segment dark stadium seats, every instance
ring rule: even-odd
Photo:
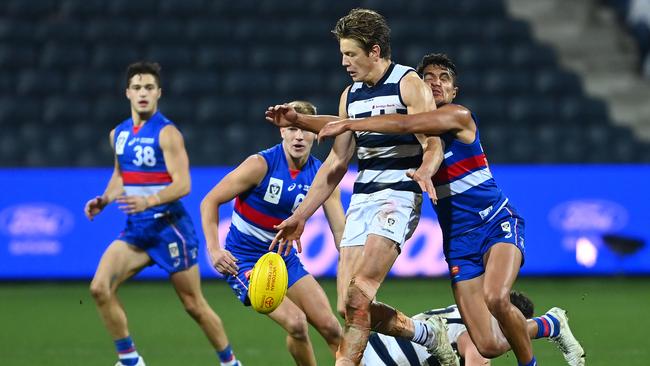
[[[0,136],[0,165],[106,165],[111,163],[110,148],[106,142],[108,131],[129,116],[129,102],[124,96],[126,65],[139,60],[152,60],[161,63],[163,94],[160,104],[162,112],[178,122],[184,132],[193,164],[237,164],[244,156],[278,142],[276,130],[262,120],[266,106],[301,98],[314,102],[323,114],[337,114],[340,93],[351,81],[341,64],[337,41],[331,31],[337,20],[355,6],[372,7],[384,13],[391,27],[393,61],[415,67],[425,53],[447,52],[458,64],[460,93],[456,102],[469,106],[480,121],[483,141],[492,163],[527,163],[644,161],[650,159],[649,145],[636,140],[629,130],[612,124],[606,102],[586,96],[580,77],[559,65],[555,51],[532,37],[529,23],[509,16],[504,0],[411,0],[407,2],[376,0],[349,3],[344,1],[259,0],[223,1],[199,0],[124,0],[102,1],[44,0],[40,1],[4,0],[0,17],[0,127],[17,126]],[[51,126],[65,126],[69,133],[48,138]],[[605,154],[601,147],[614,141],[618,144]],[[72,154],[64,149],[78,145],[81,154]]]

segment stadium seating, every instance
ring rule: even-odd
[[[0,124],[5,131],[0,138],[0,166],[103,166],[112,164],[107,132],[130,114],[124,94],[124,70],[129,63],[142,59],[155,60],[163,66],[161,111],[176,122],[184,133],[193,165],[236,164],[248,155],[278,142],[278,134],[262,120],[266,106],[295,99],[314,101],[322,114],[337,114],[340,93],[350,81],[342,67],[336,39],[330,32],[338,18],[356,6],[375,8],[386,16],[392,28],[392,51],[394,61],[415,66],[426,52],[446,52],[458,63],[460,92],[458,102],[469,106],[480,119],[483,142],[492,163],[516,163],[640,162],[650,160],[650,147],[611,121],[606,102],[586,96],[580,77],[559,65],[554,50],[532,38],[529,23],[509,17],[504,0],[413,0],[406,2],[371,0],[350,2],[318,0],[209,1],[205,0],[120,0],[106,1],[40,0],[35,1],[5,0],[0,18]]]

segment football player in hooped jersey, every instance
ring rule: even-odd
[[[536,365],[523,314],[509,302],[508,295],[524,262],[524,221],[509,203],[508,199],[498,187],[490,172],[480,141],[477,117],[466,108],[452,103],[457,94],[455,64],[444,54],[432,54],[424,57],[418,69],[425,82],[430,86],[437,106],[437,110],[413,115],[387,115],[355,120],[344,120],[330,123],[321,129],[319,137],[334,136],[349,131],[368,131],[384,133],[419,133],[441,136],[444,146],[444,159],[433,180],[437,193],[438,203],[434,207],[442,229],[444,252],[450,271],[455,299],[470,334],[479,352],[486,358],[497,357],[511,346],[520,365]],[[562,334],[562,327],[558,325],[556,335],[569,365],[584,365],[584,350],[569,333]],[[562,312],[550,320],[560,325],[566,323]],[[492,316],[498,320],[498,327],[490,321]]]
[[[390,365],[399,366],[407,366],[420,365],[437,366],[441,365],[427,351],[423,346],[397,338],[374,333],[370,338],[368,346],[365,351],[362,362],[364,366]],[[428,310],[413,317],[417,319],[425,319],[431,315],[438,314],[444,317],[448,327],[447,331],[449,340],[463,361],[465,366],[480,366],[491,365],[490,360],[483,357],[478,351],[468,333],[463,320],[460,315],[457,305],[453,304],[445,308]],[[547,339],[556,343],[562,351],[560,343],[548,333],[544,334],[544,329],[555,326],[550,318],[566,312],[562,308],[554,307],[541,316],[533,318],[534,312],[534,305],[531,299],[524,294],[516,291],[511,291],[509,298],[511,303],[522,313],[527,320],[526,324],[528,334],[531,339]],[[561,326],[566,333],[571,332],[567,322]],[[493,324],[496,319],[492,318]]]
[[[457,366],[457,359],[447,340],[444,322],[438,317],[432,317],[426,321],[414,320],[388,305],[375,300],[375,295],[398,256],[404,243],[412,234],[419,219],[423,189],[434,196],[431,178],[442,158],[439,137],[428,137],[423,150],[419,137],[412,134],[405,136],[348,132],[337,137],[330,154],[319,171],[305,200],[292,216],[276,227],[279,231],[273,246],[278,244],[278,250],[300,244],[299,239],[306,221],[331,193],[342,179],[355,152],[359,160],[359,169],[346,219],[345,229],[340,248],[340,258],[337,275],[338,311],[345,314],[345,333],[337,354],[336,366],[359,365],[371,329],[389,335],[403,337],[424,345],[446,366]],[[373,10],[365,9],[354,9],[338,20],[333,32],[338,39],[342,65],[351,77],[353,84],[345,88],[340,98],[339,116],[312,116],[296,113],[287,105],[272,106],[266,111],[267,120],[280,127],[294,126],[316,132],[326,123],[347,117],[356,118],[384,114],[398,115],[424,112],[435,108],[430,90],[411,68],[391,62],[390,29],[384,17]]]
[[[269,247],[275,235],[274,227],[292,214],[305,197],[321,164],[319,160],[309,154],[315,137],[314,133],[293,127],[281,128],[282,143],[249,157],[225,177],[207,194],[201,205],[202,225],[214,267],[226,276],[227,281],[239,299],[246,305],[251,305],[247,295],[248,277],[257,260],[269,251]],[[317,365],[309,337],[307,323],[312,324],[323,337],[334,354],[339,344],[342,332],[339,322],[331,310],[328,300],[323,290],[313,277],[304,269],[295,250],[282,252],[288,271],[288,289],[286,297],[279,307],[267,315],[287,331],[287,346],[297,365]],[[338,248],[344,226],[344,215],[339,193],[337,189],[322,205]],[[218,231],[218,207],[234,198],[235,202],[231,225],[223,247],[219,244]],[[315,107],[308,102],[296,101],[290,105],[302,113],[315,114]]]
[[[88,201],[85,207],[85,214],[92,221],[110,202],[117,201],[127,216],[126,227],[104,252],[90,287],[101,317],[108,331],[114,340],[119,359],[116,366],[145,366],[144,361],[137,351],[128,329],[126,314],[116,294],[118,288],[123,282],[149,265],[154,263],[169,273],[171,281],[187,312],[199,325],[216,351],[222,365],[240,365],[233,354],[220,318],[214,313],[201,292],[197,260],[198,241],[191,219],[179,200],[190,192],[189,163],[182,136],[174,124],[156,109],[161,94],[160,81],[160,67],[157,63],[139,62],[128,66],[126,95],[131,104],[131,117],[123,122],[110,132],[110,141],[115,153],[114,171],[106,189],[103,194]]]

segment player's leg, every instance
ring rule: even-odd
[[[128,244],[120,240],[115,240],[106,250],[102,256],[90,286],[90,290],[103,321],[112,337],[116,339],[122,338],[128,336],[128,332],[126,315],[123,308],[116,295],[116,291],[120,284],[138,272],[144,267],[150,263],[150,258],[146,252]]]
[[[287,297],[293,301],[305,314],[308,322],[314,326],[325,340],[334,355],[340,343],[342,335],[342,329],[335,315],[330,310],[330,304],[324,291],[314,278],[310,275],[305,275],[291,286],[288,290]]]
[[[522,314],[510,301],[510,291],[519,272],[523,257],[520,249],[510,243],[497,243],[491,247],[484,257],[485,268],[483,292],[487,306],[490,312],[497,320],[520,364],[528,366],[533,360],[532,344],[527,332],[526,320]]]
[[[138,362],[139,357],[129,333],[126,314],[123,307],[118,298],[116,292],[120,284],[137,273],[151,261],[149,255],[144,251],[121,240],[116,240],[111,243],[102,256],[90,286],[90,291],[93,297],[102,320],[115,343],[117,351],[123,365],[134,365]]]
[[[357,267],[359,259],[363,253],[363,245],[357,245],[355,246],[342,246],[340,249],[339,259],[337,271],[337,311],[342,318],[345,318],[345,300],[349,283],[355,270]]]
[[[483,293],[484,283],[484,277],[483,275],[469,279],[460,281],[453,284],[453,289],[455,300],[464,323],[473,342],[481,355],[487,358],[494,358],[506,352],[510,348],[506,338],[503,336],[498,323],[494,319],[488,308]]]
[[[391,240],[371,233],[368,237],[363,250],[363,254],[360,258],[356,269],[350,281],[346,295],[346,316],[344,337],[339,348],[336,365],[358,365],[366,345],[371,327],[370,305],[374,298],[378,289],[398,255],[396,243]]]
[[[558,346],[567,362],[571,366],[584,366],[586,357],[584,349],[573,334],[569,326],[568,317],[565,310],[557,307],[554,307],[541,316],[528,320],[528,335],[533,339],[547,338]]]
[[[229,365],[236,365],[237,363],[231,348],[222,322],[220,318],[209,305],[204,296],[201,290],[200,277],[198,270],[198,265],[194,265],[188,269],[171,274],[170,278],[177,294],[188,314],[196,321],[216,351],[222,364]]]
[[[287,331],[287,337],[286,339],[287,347],[297,365],[302,366],[313,365],[317,364],[308,332],[308,325],[306,316],[300,308],[289,298],[285,298],[277,309],[267,315]]]

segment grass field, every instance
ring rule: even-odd
[[[68,282],[64,283],[0,283],[0,366],[46,365],[50,366],[113,365],[116,359],[111,341],[101,324],[87,289],[87,283]],[[611,278],[577,279],[520,279],[516,287],[533,297],[537,314],[553,306],[561,306],[569,311],[572,329],[587,351],[587,366],[607,365],[648,365],[650,343],[642,332],[650,328],[650,320],[647,313],[650,302],[650,280],[646,278]],[[165,282],[133,282],[122,287],[120,296],[127,309],[131,331],[140,352],[144,355],[149,366],[173,366],[216,365],[216,358],[199,329],[184,312],[170,285]],[[265,317],[239,305],[229,288],[221,281],[204,282],[204,289],[208,300],[224,321],[232,344],[239,358],[248,366],[280,366],[293,364],[284,344],[284,335],[281,329]],[[408,313],[416,313],[429,308],[446,306],[453,301],[447,280],[390,280],[381,289],[378,298]],[[564,361],[558,350],[547,341],[535,341],[534,346],[540,365],[564,365]],[[321,338],[312,331],[312,338],[320,365],[330,365],[334,362]],[[493,365],[516,365],[513,355],[509,353],[493,361]],[[334,281],[321,281],[332,301],[335,295]]]

